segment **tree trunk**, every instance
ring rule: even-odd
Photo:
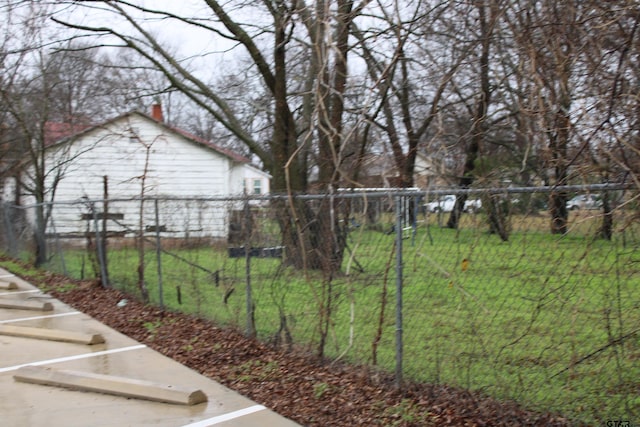
[[[477,5],[479,14],[480,36],[482,37],[481,46],[481,54],[479,60],[480,88],[480,94],[477,100],[471,131],[471,139],[466,151],[466,159],[461,177],[459,182],[459,186],[466,189],[470,187],[474,180],[475,163],[479,156],[481,143],[485,135],[485,122],[491,95],[491,88],[489,74],[490,37],[491,29],[487,21],[485,10],[485,5],[482,3]],[[457,196],[455,205],[449,217],[447,224],[447,228],[457,229],[459,225],[459,221],[465,205],[468,196],[465,193]]]
[[[34,195],[37,204],[35,207],[36,225],[34,233],[35,249],[35,254],[34,267],[40,267],[48,261],[48,253],[46,239],[46,224],[47,222],[46,207],[44,203],[44,186],[43,182],[36,182],[36,191]]]
[[[339,224],[345,224],[345,221],[339,222],[347,216],[338,209],[337,202],[328,197],[320,201],[319,207],[313,209],[307,201],[293,197],[286,201],[274,201],[286,252],[285,260],[286,264],[302,270],[319,270],[331,275],[339,269],[342,263],[346,241],[346,229]]]
[[[559,109],[556,113],[555,128],[550,134],[550,150],[555,171],[555,184],[559,186],[567,185],[568,181],[567,149],[569,140],[570,119],[568,114],[570,106],[570,101],[568,93],[563,93],[562,100],[560,104]],[[549,205],[551,220],[551,230],[552,234],[565,234],[568,230],[568,212],[566,204],[568,198],[566,192],[561,191],[550,193]],[[568,76],[564,83],[567,84]]]
[[[499,195],[491,195],[486,197],[483,205],[486,206],[490,233],[498,235],[502,241],[508,241],[509,237],[508,210],[508,201],[503,198]]]
[[[567,196],[566,192],[557,192],[555,193],[551,193],[549,200],[549,211],[551,218],[551,230],[552,234],[565,234],[568,230],[568,211],[566,207]]]
[[[340,268],[345,245],[334,200],[330,198],[321,200],[319,207],[312,209],[308,203],[296,199],[295,195],[307,191],[307,171],[305,167],[304,151],[299,149],[296,122],[287,102],[286,69],[286,52],[287,36],[285,27],[287,20],[276,19],[274,58],[275,70],[273,92],[275,104],[274,131],[271,150],[274,155],[274,166],[272,171],[274,192],[286,192],[290,197],[286,203],[278,201],[276,207],[283,237],[283,244],[286,248],[286,262],[296,268],[320,270],[330,275]],[[321,42],[315,50],[319,63],[325,66],[325,72],[319,77],[316,107],[319,111],[318,141],[319,147],[318,170],[319,184],[323,190],[333,191],[335,184],[339,181],[340,151],[342,143],[342,125],[347,72],[348,30],[352,1],[339,1],[337,15],[337,51],[334,58],[333,75],[329,70],[326,55],[331,51]],[[318,22],[318,28],[323,28],[326,22]],[[318,32],[322,42],[324,33]]]
[[[601,226],[598,232],[600,237],[606,240],[611,240],[613,233],[613,213],[611,208],[610,193],[606,191],[602,193],[602,201],[603,217]]]
[[[46,263],[48,258],[46,242],[45,233],[45,228],[43,222],[42,216],[38,211],[36,221],[36,229],[34,233],[34,239],[36,248],[35,252],[35,256],[34,265],[36,268],[40,267]]]

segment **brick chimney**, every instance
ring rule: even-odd
[[[158,103],[159,104],[153,104],[152,107],[152,112],[151,114],[152,118],[160,122],[163,122],[164,120],[163,116],[162,105]]]

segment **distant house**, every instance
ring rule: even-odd
[[[438,188],[451,187],[455,186],[455,183],[448,180],[450,175],[447,171],[444,163],[440,160],[430,156],[420,151],[416,156],[414,171],[414,185],[419,188],[424,190]]]
[[[401,186],[401,182],[397,168],[392,156],[384,153],[380,154],[367,153],[360,161],[360,166],[361,171],[357,178],[357,182],[351,182],[343,184],[345,187],[368,188],[397,188]],[[451,187],[455,183],[447,181],[448,174],[444,165],[441,160],[436,159],[420,151],[416,157],[413,175],[413,187],[424,190],[436,188]]]
[[[228,234],[228,212],[234,207],[228,204],[195,202],[186,199],[218,198],[230,196],[265,194],[270,191],[270,175],[251,164],[246,157],[163,123],[161,106],[155,106],[151,115],[138,112],[130,112],[96,126],[89,127],[50,143],[45,152],[47,171],[46,188],[55,189],[55,201],[99,200],[108,195],[108,199],[160,198],[160,224],[155,223],[154,203],[146,203],[142,214],[148,230],[160,227],[163,233],[179,237],[183,234],[222,237]],[[103,209],[102,203],[96,204],[93,213],[88,202],[83,204],[56,205],[52,212],[50,229],[64,235],[83,234],[90,226],[89,222],[95,212]],[[140,202],[115,202],[108,204],[109,231],[125,235],[139,229],[140,219]],[[23,205],[34,202],[33,195],[22,194],[20,198]],[[60,136],[64,133],[62,127],[54,127]]]
[[[350,177],[350,179],[340,183],[341,187],[346,188],[367,188],[371,189],[390,188],[395,188],[399,186],[399,180],[397,170],[393,158],[385,153],[365,153],[362,157],[352,159],[351,162],[346,164],[345,169],[351,171],[359,168],[359,173],[354,177]]]

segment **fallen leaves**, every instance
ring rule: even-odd
[[[434,426],[559,426],[570,425],[569,421],[558,416],[528,411],[511,402],[501,402],[468,391],[440,385],[412,384],[400,391],[395,388],[392,378],[376,375],[376,382],[365,368],[335,363],[324,363],[303,352],[283,352],[255,340],[247,339],[240,332],[219,327],[205,320],[144,305],[115,290],[84,284],[70,288],[68,279],[48,274],[43,284],[53,296],[140,342],[305,426],[396,426],[401,427]],[[127,305],[119,307],[117,303],[127,298]],[[151,333],[148,325],[154,325]]]

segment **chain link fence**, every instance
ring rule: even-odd
[[[640,419],[640,233],[636,192],[613,186],[433,191],[348,191],[315,196],[199,199],[98,200],[46,205],[46,267],[75,278],[96,280],[163,307],[202,316],[236,328],[282,349],[305,348],[320,356],[368,366],[373,377],[382,372],[394,373],[398,383],[413,381],[447,384],[480,391],[497,398],[515,400],[532,409],[558,411],[573,420],[596,424],[612,419]],[[33,260],[34,220],[38,206],[19,207],[2,205],[2,246],[6,254]],[[567,223],[563,233],[551,234],[548,199],[559,193],[567,200]],[[465,208],[455,216],[456,201]]]

